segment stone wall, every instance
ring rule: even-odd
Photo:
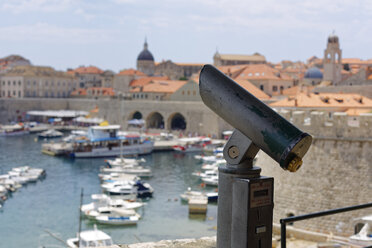
[[[303,111],[297,111],[291,112],[285,111],[281,113],[301,129],[313,135],[313,143],[305,157],[302,167],[295,173],[290,173],[281,169],[277,163],[261,151],[257,163],[263,170],[262,175],[273,176],[275,181],[275,197],[274,222],[278,224],[280,219],[293,215],[298,215],[371,202],[372,178],[372,114],[366,114],[350,121],[349,117],[341,113],[334,114],[333,119],[328,119],[323,113],[313,112],[310,117],[306,117]],[[353,232],[352,219],[372,213],[372,209],[367,209],[312,219],[305,221],[296,222],[293,226],[309,230],[327,233],[331,232],[337,235],[349,235]]]

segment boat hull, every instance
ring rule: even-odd
[[[153,144],[151,143],[143,143],[145,144],[137,145],[133,145],[125,147],[119,148],[121,147],[114,147],[110,149],[105,147],[106,148],[100,148],[94,149],[93,147],[92,151],[84,152],[75,152],[71,153],[71,156],[77,158],[89,158],[110,157],[115,157],[121,155],[125,156],[142,155],[151,153],[153,150]]]

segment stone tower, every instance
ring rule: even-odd
[[[137,70],[138,70],[150,76],[151,76],[154,74],[155,68],[154,58],[152,54],[148,49],[148,46],[147,41],[145,38],[144,48],[138,56],[137,59]]]
[[[340,49],[339,40],[338,36],[334,35],[332,35],[328,37],[327,46],[326,50],[324,52],[324,58],[323,62],[324,70],[323,80],[332,82],[333,85],[337,85],[342,79],[341,73],[342,67],[342,50]]]

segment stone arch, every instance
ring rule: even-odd
[[[164,129],[164,119],[162,115],[158,112],[153,112],[149,114],[146,120],[146,127],[149,128],[160,129]]]
[[[135,111],[131,113],[129,117],[129,120],[134,119],[143,119],[143,116],[141,112],[139,111]]]
[[[171,114],[168,120],[168,126],[170,130],[186,130],[187,125],[186,118],[180,113],[179,112]]]

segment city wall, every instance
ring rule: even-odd
[[[305,157],[302,168],[297,173],[290,173],[282,170],[276,162],[260,151],[257,163],[263,170],[262,175],[273,176],[275,180],[275,197],[274,222],[279,224],[279,219],[287,216],[304,214],[323,210],[371,202],[372,178],[372,114],[365,114],[355,117],[348,116],[343,113],[333,113],[296,111],[278,110],[281,115],[301,129],[313,135],[313,144]],[[144,117],[149,116],[156,111],[163,115],[166,129],[170,127],[167,121],[175,113],[181,112],[187,121],[187,131],[202,134],[220,134],[221,131],[232,128],[222,120],[200,102],[160,102],[122,101],[118,99],[91,100],[83,99],[28,99],[22,100],[0,99],[0,122],[5,123],[9,120],[13,120],[19,115],[29,110],[67,109],[88,111],[99,106],[101,116],[113,123],[120,123],[125,127],[127,121],[135,111],[140,111]],[[294,223],[295,227],[339,235],[349,235],[353,232],[352,219],[372,213],[372,209],[368,209],[309,220]]]

